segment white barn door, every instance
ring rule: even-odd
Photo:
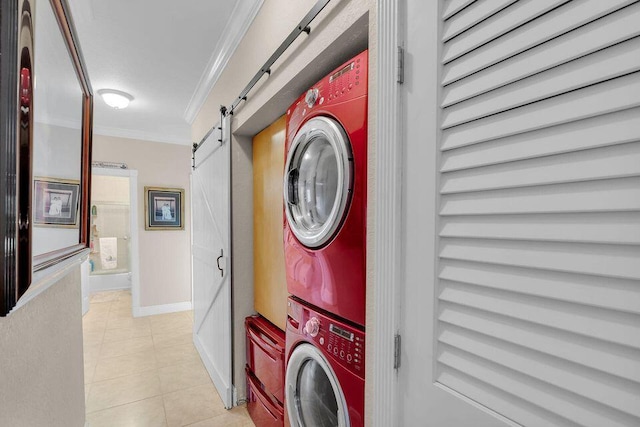
[[[195,154],[195,168],[192,174],[192,252],[194,319],[193,340],[204,364],[211,377],[226,408],[233,407],[232,360],[231,295],[231,277],[229,256],[230,226],[230,119],[224,118],[221,130],[216,128]]]

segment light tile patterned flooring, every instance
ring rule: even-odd
[[[112,291],[93,294],[90,300],[90,311],[83,317],[86,418],[89,427],[169,427],[180,426],[203,427],[245,427],[254,426],[244,406],[229,410],[225,409],[192,342],[193,317],[191,311],[136,318],[131,316],[131,295],[129,291]]]

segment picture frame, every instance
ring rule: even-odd
[[[59,179],[55,178],[46,178],[36,177],[34,180],[34,201],[33,216],[34,226],[45,227],[79,228],[79,222],[78,213],[79,203],[80,181]]]
[[[184,189],[177,188],[149,187],[145,186],[145,230],[184,230]]]

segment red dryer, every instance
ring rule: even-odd
[[[365,274],[366,243],[367,141],[367,77],[368,52],[364,51],[338,68],[314,85],[287,110],[284,183],[284,246],[287,284],[289,293],[314,306],[361,326],[365,324],[366,279]]]

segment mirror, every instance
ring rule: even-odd
[[[88,247],[91,134],[93,96],[66,0],[11,0],[2,2],[0,9],[2,15],[0,41],[0,87],[2,98],[0,109],[1,127],[0,196],[6,205],[0,216],[3,225],[0,234],[5,243],[0,263],[3,273],[0,284],[0,316],[6,315],[32,284],[33,274],[78,254]]]
[[[32,231],[32,255],[37,266],[38,260],[47,254],[78,244],[80,236],[79,206],[82,201],[80,192],[82,143],[82,121],[83,93],[64,39],[58,28],[56,16],[46,1],[40,1],[35,10],[35,21],[37,28],[35,35],[35,51],[34,111],[32,166],[33,170]]]

